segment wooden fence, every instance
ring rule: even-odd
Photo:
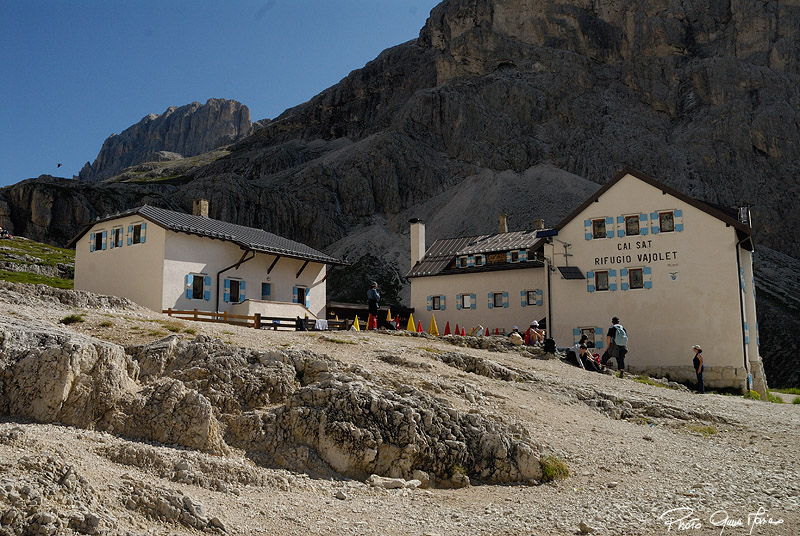
[[[296,318],[284,317],[267,317],[257,313],[251,316],[231,314],[227,312],[216,312],[193,310],[174,310],[170,308],[161,312],[173,318],[206,322],[224,323],[249,327],[257,329],[289,330],[294,331],[298,328]],[[328,320],[328,330],[348,330],[353,322],[346,320]],[[301,319],[305,324],[306,330],[311,331],[315,330],[316,321],[312,319]]]

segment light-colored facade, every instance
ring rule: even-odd
[[[178,215],[193,218],[192,227],[182,226],[189,230],[176,230],[175,213],[145,206],[141,211],[103,219],[86,228],[73,242],[76,248],[74,285],[76,289],[126,297],[158,312],[166,309],[228,312],[234,314],[286,317],[307,316],[311,318],[324,317],[326,298],[325,276],[328,264],[341,264],[336,260],[314,251],[315,261],[303,256],[305,251],[313,251],[305,245],[298,251],[265,252],[257,250],[258,244],[249,247],[231,235],[220,231],[250,233],[259,231],[207,219],[197,220],[198,216]],[[268,235],[281,240],[281,246],[293,242]],[[207,222],[211,226],[209,230],[201,226]]]
[[[758,348],[750,227],[731,212],[696,201],[633,170],[622,171],[554,229],[539,232],[540,240],[529,249],[529,255],[545,263],[536,267],[471,274],[446,269],[442,275],[415,276],[412,266],[412,305],[416,311],[428,311],[428,296],[442,294],[448,308],[436,315],[439,325],[457,320],[469,326],[480,323],[495,328],[486,297],[494,288],[508,291],[510,299],[497,327],[508,329],[515,324],[523,328],[533,319],[547,318],[548,334],[562,347],[572,345],[585,332],[602,352],[612,316],[618,316],[630,335],[626,369],[682,380],[694,381],[692,344],[704,348],[705,382],[710,387],[754,388],[762,393],[767,388]],[[465,313],[449,309],[449,301],[472,285],[480,298],[476,308]],[[542,289],[542,306],[521,307],[520,294],[527,289]]]

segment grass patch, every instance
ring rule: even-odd
[[[187,328],[182,331],[185,333],[192,335],[196,334],[196,330],[192,328]]]
[[[0,279],[13,283],[45,284],[52,287],[64,289],[73,289],[73,280],[41,275],[28,272],[17,272],[0,270]]]
[[[766,397],[767,401],[773,403],[782,404],[784,403],[783,399],[779,396],[773,394],[768,390],[766,393]]]
[[[24,238],[19,237],[12,240],[4,240],[0,242],[0,246],[4,247],[0,251],[0,259],[12,262],[25,263],[30,263],[30,261],[24,261],[13,258],[16,254],[18,256],[29,255],[37,259],[36,264],[51,266],[55,266],[60,263],[63,264],[74,264],[74,250],[66,249],[52,246]]]
[[[73,314],[64,317],[58,322],[66,325],[85,322],[85,320],[82,315],[77,314]]]
[[[793,388],[787,388],[771,389],[774,391],[786,394],[789,394],[800,395],[800,388],[796,387],[791,387]]]
[[[688,425],[688,430],[692,432],[697,433],[705,437],[709,437],[718,433],[718,429],[712,425]]]
[[[159,331],[153,330],[150,330],[148,333],[149,336],[160,336],[163,334]]]
[[[540,460],[543,475],[542,482],[548,482],[567,478],[569,475],[569,471],[568,467],[564,461],[553,455],[549,455]]]
[[[321,340],[338,344],[349,344],[354,345],[358,344],[355,341],[326,337],[323,336],[318,338]]]
[[[797,396],[792,402],[792,404],[800,404],[800,396]]]
[[[222,333],[222,334],[229,335],[235,335],[235,333],[231,331],[227,330],[223,330]]]
[[[422,350],[426,352],[432,353],[439,354],[443,353],[443,351],[438,349],[427,347],[418,347],[419,350]]]
[[[111,327],[113,326],[113,322],[109,321],[104,321],[100,323],[99,322],[99,327],[103,327],[106,328]]]
[[[761,397],[759,393],[755,391],[750,390],[749,392],[744,395],[745,400],[746,399],[761,400]]]
[[[655,386],[663,388],[667,388],[670,389],[670,387],[654,381],[647,376],[640,375],[635,377],[634,381],[638,383]]]

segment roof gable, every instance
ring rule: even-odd
[[[751,228],[737,219],[733,214],[731,209],[708,203],[691,197],[656,180],[641,172],[630,167],[625,167],[573,211],[554,227],[560,230],[609,190],[615,186],[621,179],[628,175],[638,179],[716,218],[733,227],[744,235],[749,236],[751,232]]]
[[[72,247],[90,228],[100,223],[130,216],[137,215],[170,231],[179,232],[215,239],[232,242],[245,249],[282,256],[330,264],[345,264],[341,261],[318,251],[306,245],[260,229],[248,227],[200,216],[145,205],[133,209],[96,220],[87,225],[67,246]]]

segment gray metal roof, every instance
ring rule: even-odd
[[[536,238],[536,231],[517,231],[513,232],[442,239],[437,240],[426,250],[424,258],[408,272],[407,277],[413,277],[437,275],[445,271],[457,256],[480,254],[521,249],[528,249],[538,245],[542,239]],[[512,265],[486,266],[467,268],[459,268],[458,273],[499,269],[512,269],[527,268],[540,265],[537,261],[530,260],[526,263],[516,263]]]
[[[176,232],[180,232],[232,242],[244,248],[259,252],[329,264],[342,265],[346,263],[303,244],[260,229],[248,227],[200,216],[145,205],[127,211],[103,217],[90,223],[70,242],[70,246],[74,245],[91,227],[99,223],[137,214],[150,221],[166,229]]]

